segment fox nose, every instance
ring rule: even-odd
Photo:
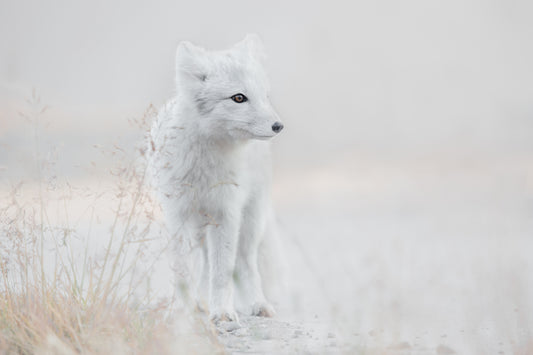
[[[276,122],[272,125],[272,129],[275,133],[279,133],[283,128],[284,127],[282,123],[280,122]]]

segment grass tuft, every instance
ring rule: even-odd
[[[116,183],[110,191],[93,191],[87,186],[75,187],[69,182],[50,173],[54,164],[48,155],[43,153],[39,142],[44,127],[42,117],[47,110],[34,90],[28,112],[21,115],[34,127],[36,179],[29,182],[19,182],[11,186],[0,201],[0,352],[23,354],[75,354],[110,353],[115,354],[174,353],[202,353],[220,349],[214,334],[196,315],[171,309],[171,298],[157,301],[149,286],[153,260],[160,258],[167,246],[161,247],[155,255],[149,245],[157,239],[153,230],[156,223],[157,207],[152,201],[145,185],[144,149],[139,149],[134,159],[128,159],[125,151],[116,145],[111,154],[117,156],[121,162],[110,173]],[[107,235],[95,234],[103,213],[98,204],[107,197],[105,207],[113,212]],[[132,120],[140,129],[144,129],[157,112],[151,105],[141,120]],[[77,196],[90,201],[81,211],[79,216],[72,216],[79,209]],[[88,245],[93,240],[105,240],[104,246],[92,248]],[[84,221],[88,223],[88,227],[81,227]]]

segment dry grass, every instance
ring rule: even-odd
[[[148,250],[154,218],[155,208],[145,187],[145,172],[142,149],[134,162],[121,157],[122,164],[112,171],[117,183],[113,192],[113,216],[105,248],[90,253],[88,245],[97,215],[95,202],[104,194],[100,191],[90,191],[86,188],[75,188],[48,171],[53,164],[41,150],[39,139],[43,123],[42,116],[46,109],[34,92],[29,104],[30,112],[23,115],[35,130],[35,161],[38,174],[30,199],[24,197],[32,189],[21,182],[12,187],[8,196],[4,196],[0,201],[0,353],[40,354],[103,353],[123,354],[164,353],[202,353],[220,349],[212,330],[195,314],[169,309],[170,298],[155,304],[149,287],[143,287],[149,280],[151,270]],[[83,212],[89,223],[89,228],[79,230],[73,220],[71,202],[77,193],[93,201]],[[134,123],[144,128],[156,111],[151,107],[142,119]],[[81,255],[75,251],[74,244],[86,240],[87,246]],[[121,155],[124,151],[116,146],[111,154]]]

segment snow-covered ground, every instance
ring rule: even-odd
[[[279,212],[296,256],[292,276],[294,291],[292,312],[297,319],[311,321],[318,319],[329,324],[340,350],[353,349],[363,352],[371,350],[399,353],[432,353],[445,354],[453,351],[464,354],[525,353],[533,351],[533,335],[531,327],[533,319],[533,264],[531,258],[533,247],[533,161],[516,157],[496,158],[433,157],[405,160],[400,159],[378,160],[359,159],[355,156],[351,161],[343,161],[342,165],[285,179],[276,191]]]
[[[289,265],[290,289],[278,306],[278,314],[274,319],[242,318],[242,328],[230,333],[221,332],[218,338],[230,353],[295,353],[478,354],[527,354],[533,352],[533,261],[533,160],[521,157],[467,158],[435,156],[406,159],[363,158],[355,154],[329,166],[296,171],[285,169],[276,173],[274,196]],[[101,218],[93,226],[92,235],[105,237],[91,242],[95,248],[104,247],[112,214],[108,206],[113,200],[101,200],[98,209]],[[70,214],[84,216],[75,222],[81,230],[91,214],[83,213],[84,201],[73,201]],[[169,276],[162,273],[160,278],[164,284]],[[80,238],[79,247],[86,245]],[[104,188],[95,184],[92,189]]]

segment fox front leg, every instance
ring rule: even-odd
[[[275,315],[274,308],[267,301],[263,293],[261,277],[259,273],[258,264],[258,254],[260,245],[265,233],[267,220],[266,209],[261,198],[250,203],[245,209],[242,224],[240,230],[239,242],[236,261],[235,283],[237,288],[238,303],[240,307],[239,310],[246,314],[255,316],[270,317]]]
[[[209,273],[209,312],[211,320],[216,324],[222,321],[235,322],[238,324],[238,317],[233,305],[233,274],[237,249],[239,221],[225,216],[220,223],[208,227],[206,238]]]

